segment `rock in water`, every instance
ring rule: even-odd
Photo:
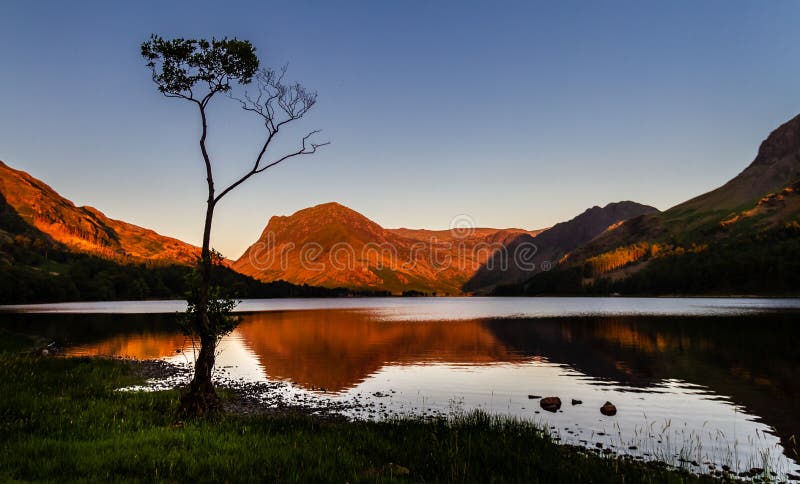
[[[560,409],[561,405],[561,401],[559,397],[545,397],[540,400],[540,404],[541,408],[547,411],[555,413]]]
[[[581,400],[576,399],[572,399],[571,403],[574,407],[574,405],[579,405],[583,403]]]
[[[608,416],[612,416],[616,415],[617,411],[617,409],[611,402],[607,401],[600,409],[600,412],[604,415]]]
[[[528,395],[528,399],[538,399],[542,397],[538,395],[534,395],[530,394]]]

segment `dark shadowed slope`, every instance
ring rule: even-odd
[[[497,251],[487,263],[483,265],[465,285],[464,290],[470,292],[490,290],[499,284],[508,284],[523,281],[539,271],[548,269],[557,263],[562,256],[596,237],[609,227],[622,221],[645,214],[658,213],[657,208],[629,201],[608,204],[604,207],[595,206],[568,221],[559,223],[535,236],[520,234],[506,244],[503,250]]]

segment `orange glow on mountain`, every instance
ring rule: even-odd
[[[407,289],[444,294],[461,294],[463,284],[509,240],[521,234],[535,235],[540,232],[515,229],[470,228],[465,230],[386,229],[357,212],[338,203],[327,203],[297,211],[292,216],[273,216],[259,239],[231,266],[237,271],[263,281],[283,280],[296,284],[305,284],[321,286],[387,290],[398,293]]]
[[[12,169],[0,161],[0,191],[8,204],[27,223],[54,241],[64,245],[69,249],[121,262],[147,262],[192,264],[199,255],[199,248],[170,237],[163,236],[151,230],[107,217],[97,209],[88,206],[78,207],[43,182],[22,171]]]

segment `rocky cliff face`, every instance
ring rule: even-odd
[[[0,161],[0,188],[6,211],[13,211],[14,216],[54,243],[61,244],[70,250],[85,253],[120,262],[148,262],[189,264],[194,262],[199,254],[198,248],[175,239],[161,235],[151,230],[107,217],[97,209],[88,206],[78,207],[41,181],[22,171],[16,170]]]
[[[686,216],[692,213],[702,212],[708,216],[692,222],[708,222],[710,216],[728,213],[733,210],[744,208],[752,204],[765,195],[779,191],[790,185],[800,178],[800,114],[775,129],[760,145],[757,156],[748,167],[721,187],[682,203],[665,212],[666,218]]]

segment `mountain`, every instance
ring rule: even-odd
[[[567,254],[553,273],[537,275],[521,286],[502,288],[499,293],[583,292],[664,293],[739,293],[796,294],[800,286],[800,149],[800,114],[777,128],[761,143],[756,158],[739,174],[721,187],[677,205],[662,213],[642,215],[613,226],[591,241]]]
[[[8,209],[13,210],[22,222],[34,229],[47,240],[62,245],[71,251],[83,253],[121,262],[142,262],[168,264],[192,264],[199,255],[199,248],[175,239],[161,235],[151,230],[107,217],[97,209],[88,206],[78,207],[43,182],[22,171],[16,170],[0,161],[0,192]]]
[[[132,224],[108,218],[99,210],[89,207],[77,207],[40,180],[0,162],[0,304],[81,300],[108,300],[158,298],[183,298],[186,289],[185,279],[200,252],[197,247]],[[238,297],[275,297],[308,296],[323,297],[349,295],[350,291],[295,285],[280,281],[265,284],[221,266],[213,272],[214,283],[226,288]]]
[[[568,221],[562,222],[534,236],[527,234],[520,234],[504,245],[504,250],[497,251],[471,278],[464,286],[464,290],[470,292],[491,290],[499,284],[507,284],[519,282],[531,277],[538,271],[546,270],[561,259],[566,254],[591,240],[612,226],[630,218],[660,212],[656,208],[629,201],[624,201],[608,204],[603,207],[595,206]]]
[[[304,209],[289,216],[272,216],[261,235],[232,266],[234,270],[263,281],[281,279],[297,284],[364,289],[383,289],[396,293],[413,291],[426,293],[461,294],[464,283],[502,246],[520,235],[533,236],[540,232],[515,229],[468,228],[439,231],[416,229],[386,229],[357,212],[338,203],[331,202]]]

